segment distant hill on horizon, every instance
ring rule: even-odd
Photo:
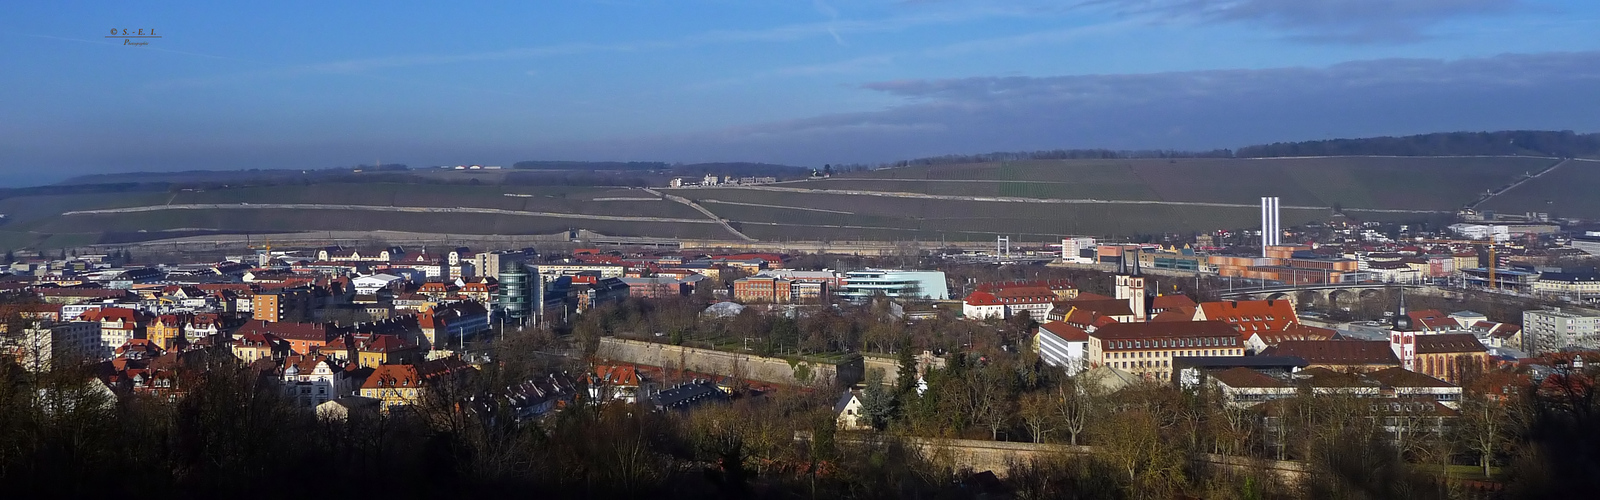
[[[1342,156],[1528,156],[1574,158],[1600,158],[1600,133],[1581,134],[1571,131],[1523,131],[1445,132],[1413,135],[1283,142],[1244,146],[1235,150],[1221,149],[1205,151],[1157,150],[1067,149],[961,155],[947,155],[904,160],[882,164],[877,167],[900,167],[930,165],[984,163],[1002,161],[1047,160],[1187,158],[1250,158]]]

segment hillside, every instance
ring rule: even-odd
[[[270,171],[108,175],[85,178],[81,184],[0,190],[0,248],[49,247],[155,240],[194,234],[329,231],[398,231],[488,235],[538,235],[585,229],[612,236],[788,241],[917,240],[986,241],[1007,234],[1020,241],[1050,241],[1064,234],[1123,236],[1249,228],[1257,225],[1259,197],[1280,196],[1285,226],[1323,220],[1339,209],[1357,220],[1445,222],[1463,205],[1507,212],[1543,211],[1558,217],[1600,218],[1600,199],[1591,192],[1600,182],[1600,162],[1536,156],[1362,156],[1251,158],[1206,153],[1083,151],[974,155],[992,161],[956,162],[960,157],[902,162],[906,167],[843,171],[831,178],[794,180],[767,185],[645,190],[676,176],[783,174],[793,180],[808,169],[753,163],[699,164],[623,163],[615,170],[563,169],[578,163],[545,162],[502,170]],[[1380,138],[1351,143],[1330,140],[1271,146],[1309,153],[1351,148],[1396,148],[1390,152],[1469,151],[1514,139],[1520,153],[1556,150],[1578,154],[1593,135],[1506,132],[1486,134],[1438,134],[1400,139]]]

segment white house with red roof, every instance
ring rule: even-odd
[[[116,348],[141,335],[143,316],[137,311],[132,309],[115,307],[106,307],[86,311],[78,318],[82,321],[98,322],[101,326],[101,349],[98,354],[102,357],[109,357]]]
[[[1055,302],[1060,298],[1055,291],[1043,286],[1019,286],[1015,287],[995,287],[985,291],[976,291],[968,295],[963,304],[963,316],[972,320],[1005,319],[1015,316],[1025,311],[1036,320],[1045,318],[1053,307]]]

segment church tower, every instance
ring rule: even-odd
[[[1412,321],[1408,314],[1404,293],[1404,287],[1398,289],[1400,294],[1398,307],[1392,322],[1391,333],[1391,349],[1400,361],[1404,369],[1415,371],[1415,365],[1416,353],[1415,344],[1417,332],[1413,328]]]
[[[1147,320],[1147,306],[1145,279],[1142,275],[1139,268],[1138,252],[1133,253],[1132,273],[1126,273],[1127,267],[1128,253],[1124,251],[1122,261],[1121,270],[1115,278],[1115,298],[1121,300],[1127,300],[1136,322],[1143,322]]]

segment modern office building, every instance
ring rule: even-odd
[[[847,272],[842,286],[838,295],[848,300],[862,302],[879,293],[889,297],[907,297],[937,300],[949,300],[949,295],[945,274],[941,271],[916,271],[881,269],[865,269]]]
[[[532,306],[529,270],[521,263],[512,259],[501,259],[502,264],[498,272],[499,277],[498,292],[495,303],[496,308],[507,322],[522,322],[531,315]]]

